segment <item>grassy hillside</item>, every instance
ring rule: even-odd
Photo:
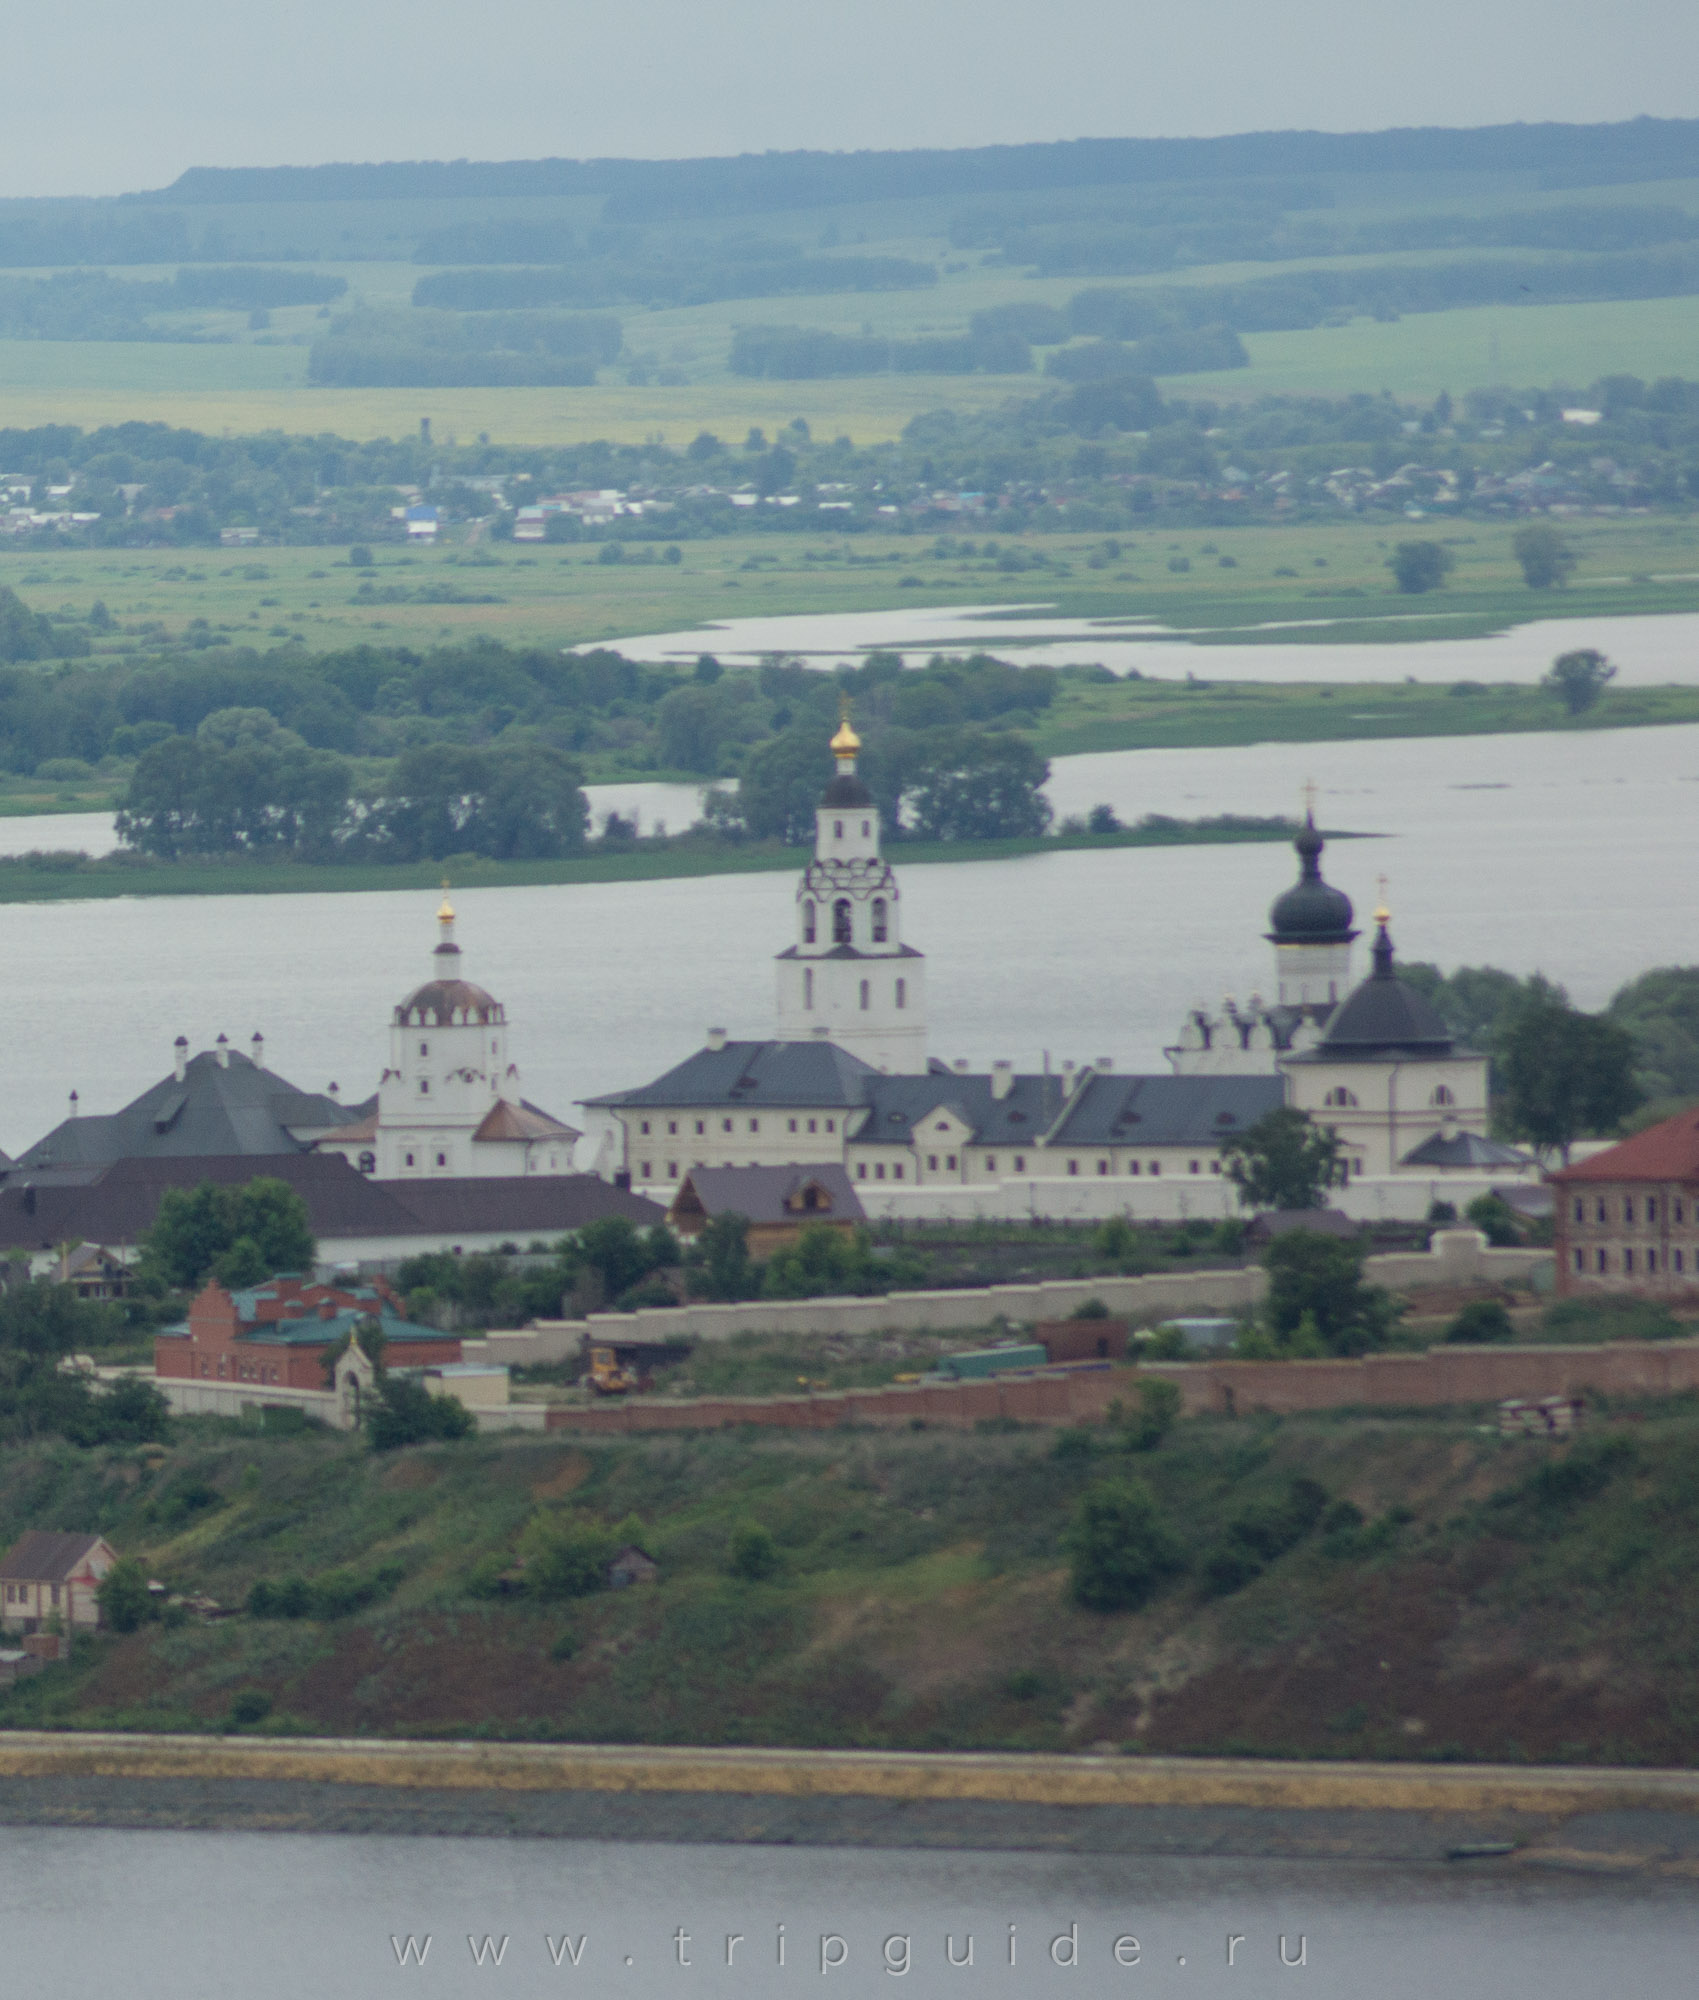
[[[318,1602],[374,1600],[338,1618],[231,1617],[85,1641],[72,1662],[0,1698],[4,1724],[210,1730],[264,1710],[259,1729],[928,1747],[1075,1747],[1338,1756],[1688,1761],[1699,1753],[1699,1599],[1687,1554],[1699,1522],[1699,1409],[1673,1403],[1615,1411],[1573,1446],[1499,1441],[1467,1414],[1190,1422],[1152,1452],[1128,1456],[1107,1433],[717,1435],[596,1443],[487,1439],[375,1457],[360,1442],[326,1434],[277,1439],[203,1423],[166,1455],[18,1448],[0,1460],[0,1528],[97,1526],[171,1585],[239,1604],[257,1580],[315,1582]],[[1147,1479],[1184,1564],[1140,1612],[1089,1613],[1070,1601],[1062,1533],[1084,1490],[1131,1474]],[[658,1581],[566,1601],[494,1594],[497,1580],[537,1521],[639,1539],[660,1562]],[[1299,1477],[1319,1482],[1334,1512],[1224,1595],[1222,1548],[1269,1547]],[[736,1532],[752,1523],[772,1534],[779,1566],[762,1582],[728,1574]]]

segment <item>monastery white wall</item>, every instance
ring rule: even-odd
[[[590,1315],[586,1320],[540,1321],[521,1331],[502,1331],[462,1343],[465,1359],[523,1365],[549,1364],[577,1356],[586,1341],[723,1340],[745,1332],[780,1335],[875,1334],[886,1331],[968,1332],[1001,1318],[1020,1325],[1067,1317],[1090,1299],[1100,1299],[1114,1315],[1147,1324],[1186,1314],[1245,1312],[1259,1304],[1266,1290],[1266,1274],[1259,1264],[1236,1269],[1085,1278],[947,1291],[898,1292],[872,1297],[689,1305],[676,1308]],[[1532,1278],[1551,1258],[1550,1250],[1490,1249],[1479,1231],[1464,1229],[1437,1232],[1428,1252],[1391,1253],[1365,1260],[1368,1281],[1401,1289],[1480,1282],[1504,1283]]]

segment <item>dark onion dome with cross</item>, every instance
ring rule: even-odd
[[[433,977],[408,995],[395,1010],[394,1022],[399,1027],[428,1025],[441,1028],[466,1025],[487,1025],[505,1022],[505,1008],[484,989],[460,977],[460,952],[453,936],[455,912],[446,895],[437,915],[441,936],[433,954]]]
[[[1269,941],[1278,945],[1319,945],[1348,944],[1359,934],[1353,927],[1353,907],[1349,897],[1322,880],[1319,861],[1326,844],[1310,810],[1293,844],[1300,861],[1300,879],[1277,899],[1271,907]]]
[[[1373,972],[1339,1005],[1313,1058],[1318,1061],[1379,1060],[1404,1056],[1433,1059],[1455,1054],[1454,1038],[1439,1014],[1427,1000],[1395,974],[1393,944],[1389,933],[1390,913],[1383,905],[1374,912],[1378,931],[1372,948]]]

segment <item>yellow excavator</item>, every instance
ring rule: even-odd
[[[603,1397],[629,1394],[641,1386],[638,1372],[621,1364],[614,1348],[605,1344],[591,1347],[587,1379],[592,1392]]]

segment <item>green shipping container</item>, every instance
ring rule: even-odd
[[[985,1379],[1003,1372],[1038,1369],[1048,1365],[1047,1351],[1039,1344],[1028,1344],[971,1351],[940,1357],[937,1364],[937,1374],[955,1380]]]

